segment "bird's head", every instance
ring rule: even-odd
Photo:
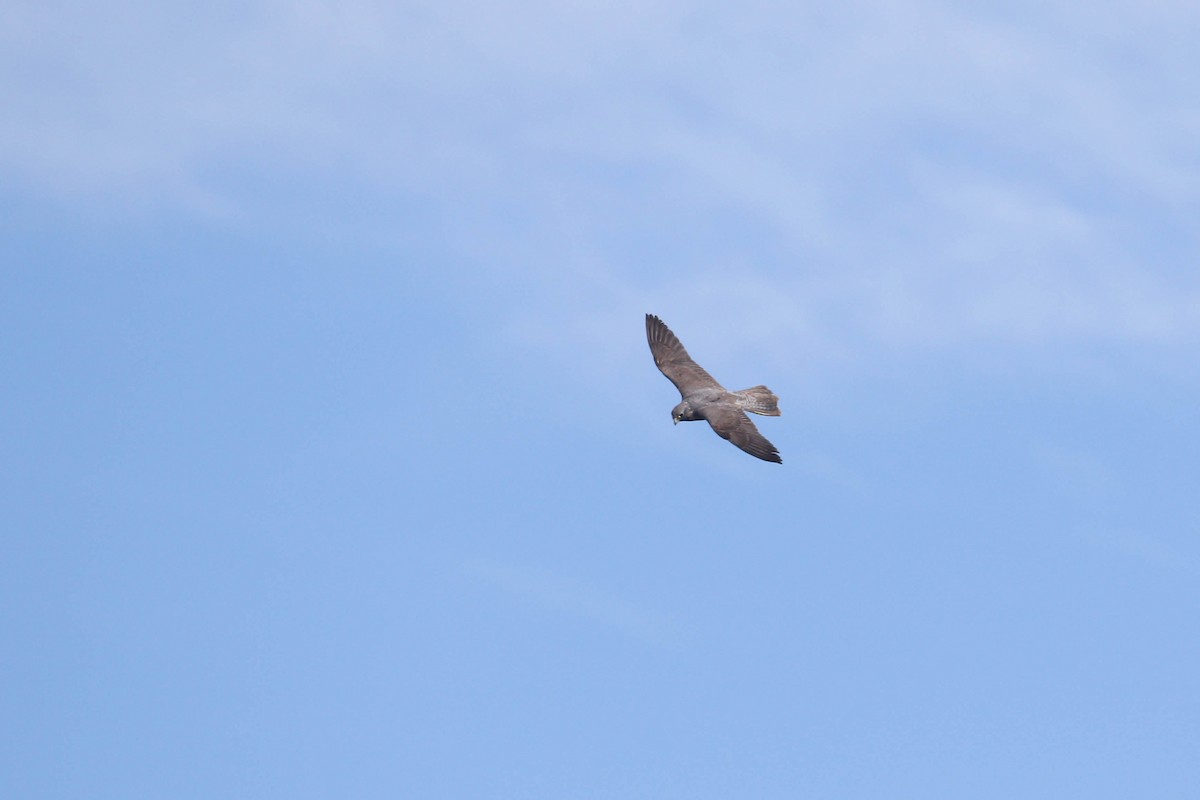
[[[689,403],[685,400],[672,409],[672,418],[674,425],[681,421],[689,421],[695,419],[694,412]]]

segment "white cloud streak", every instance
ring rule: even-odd
[[[246,214],[254,202],[222,175],[263,166],[414,198],[436,210],[453,235],[444,245],[553,309],[548,329],[579,327],[597,344],[646,309],[703,319],[716,310],[748,345],[785,340],[791,353],[845,355],[863,347],[943,348],[983,340],[1021,345],[1074,340],[1188,343],[1200,336],[1200,283],[1193,268],[1200,249],[1193,229],[1200,183],[1199,11],[1189,4],[1128,2],[1083,9],[1071,3],[967,11],[932,2],[859,2],[837,8],[773,3],[701,8],[689,4],[529,3],[517,9],[481,3],[267,2],[225,13],[134,2],[99,10],[83,5],[10,4],[5,12],[0,170],[41,194],[173,205],[208,213]],[[504,323],[528,332],[534,327],[519,313]]]
[[[627,601],[578,581],[545,571],[489,559],[475,559],[465,565],[465,574],[487,585],[524,599],[544,608],[614,630],[622,635],[656,646],[664,646],[673,643],[677,637],[665,620]]]

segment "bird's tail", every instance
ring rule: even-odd
[[[782,415],[778,405],[778,397],[762,384],[751,388],[735,392],[742,400],[742,407],[746,411],[762,415],[775,416]]]

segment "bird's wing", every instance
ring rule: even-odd
[[[684,398],[696,390],[724,388],[690,357],[680,341],[657,316],[646,314],[646,329],[648,342],[656,365],[660,370],[676,387]]]
[[[700,412],[717,434],[742,450],[760,459],[776,463],[783,463],[777,449],[758,430],[746,413],[732,405],[719,403],[705,406]]]

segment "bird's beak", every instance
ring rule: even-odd
[[[679,420],[677,417],[673,417],[673,424],[676,425],[677,425]]]

